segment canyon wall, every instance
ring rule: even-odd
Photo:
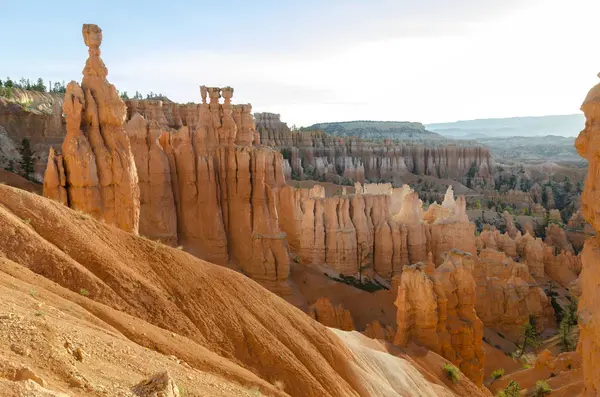
[[[578,309],[578,321],[580,332],[580,339],[578,350],[582,356],[582,364],[585,388],[582,395],[591,397],[600,395],[600,293],[600,234],[593,237],[587,238],[582,253],[582,270],[579,280],[581,292]],[[600,87],[600,83],[590,90],[581,107],[586,119],[585,129],[581,132],[575,142],[576,149],[581,156],[588,160],[588,172],[582,197],[582,214],[596,232],[600,231]]]
[[[47,156],[52,145],[59,146],[63,141],[66,134],[66,122],[62,110],[64,98],[63,94],[44,93],[13,88],[10,98],[0,97],[0,167],[10,168],[11,164],[16,168],[20,159],[20,155],[17,149],[24,138],[28,139],[37,159],[34,164],[34,172],[32,177],[38,181],[42,181],[47,161]]]
[[[285,235],[280,231],[276,209],[277,191],[285,185],[282,157],[280,153],[267,147],[259,146],[249,105],[232,105],[233,89],[201,86],[202,103],[195,105],[180,105],[158,101],[129,101],[130,118],[127,124],[127,131],[131,139],[140,178],[141,204],[140,230],[142,234],[172,245],[180,245],[191,254],[217,264],[238,266],[244,273],[271,288],[279,288],[289,275],[289,257]],[[225,102],[218,102],[222,96]]]
[[[466,183],[467,174],[475,184],[493,183],[493,171],[494,165],[489,150],[482,147],[465,147],[452,144],[445,145],[433,144],[427,146],[416,144],[393,142],[387,139],[382,142],[367,141],[352,137],[339,137],[326,134],[321,131],[292,131],[282,122],[278,114],[266,113],[255,113],[256,125],[263,143],[277,148],[282,152],[289,167],[288,179],[313,179],[340,183],[373,181],[386,181],[392,182],[406,174],[424,175],[455,180]]]
[[[395,189],[389,184],[363,186],[358,183],[355,194],[325,197],[323,189],[297,189],[287,185],[279,190],[277,203],[281,230],[286,233],[291,253],[297,262],[309,266],[325,265],[342,274],[355,276],[361,268],[368,264],[380,276],[388,279],[402,271],[404,265],[432,260],[438,266],[442,263],[444,254],[454,247],[476,255],[474,225],[468,222],[465,212],[465,202],[463,196],[455,202],[450,188],[445,209],[448,215],[445,219],[434,217],[424,221],[422,205],[416,193],[406,185]],[[377,194],[364,193],[371,191]]]

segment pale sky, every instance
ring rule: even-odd
[[[342,0],[271,1],[267,0],[215,2],[163,1],[127,2],[106,0],[97,4],[86,2],[7,1],[0,16],[0,35],[6,38],[0,67],[0,78],[42,77],[46,80],[80,80],[87,53],[81,37],[81,23],[97,23],[104,30],[103,57],[109,70],[109,79],[121,91],[161,92],[177,102],[200,101],[198,85],[234,86],[234,103],[252,103],[254,110],[280,113],[284,121],[298,126],[327,121],[368,120],[407,120],[428,123],[483,118],[577,113],[588,90],[600,80],[600,35],[599,30],[600,0]],[[14,15],[27,15],[29,22],[25,28]]]

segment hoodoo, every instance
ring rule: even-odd
[[[597,233],[595,237],[591,237],[586,240],[582,254],[582,270],[579,278],[581,293],[578,310],[580,334],[580,342],[577,350],[582,354],[582,364],[585,388],[582,395],[591,397],[600,395],[600,264],[600,211],[600,83],[590,90],[581,107],[586,119],[585,129],[580,133],[575,143],[576,149],[581,156],[588,160],[588,172],[582,199],[582,212],[586,220],[593,226]]]
[[[115,87],[106,80],[108,71],[100,56],[100,46],[102,42],[102,31],[98,26],[85,24],[83,28],[83,39],[89,50],[89,57],[86,62],[81,86],[74,81],[70,82],[66,89],[63,111],[66,116],[67,134],[62,145],[62,156],[56,156],[52,150],[49,156],[44,187],[45,196],[56,199],[74,209],[82,211],[127,231],[138,233],[140,209],[138,178],[129,140],[124,127],[126,108]]]

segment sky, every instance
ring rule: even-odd
[[[418,121],[428,123],[499,117],[532,116],[576,113],[588,90],[599,81],[600,63],[598,24],[600,0],[292,0],[255,0],[203,1],[163,0],[129,1],[115,0],[94,1],[0,0],[0,36],[4,38],[0,58],[0,78],[42,78],[46,81],[79,80],[88,53],[81,36],[82,23],[95,23],[103,29],[102,57],[109,70],[108,79],[122,92],[160,92],[177,102],[200,102],[199,85],[234,87],[234,103],[252,103],[254,112],[276,112],[290,125],[305,126],[324,121],[377,120]]]

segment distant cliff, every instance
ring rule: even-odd
[[[291,131],[278,114],[268,113],[255,113],[256,127],[263,144],[279,148],[285,158],[286,175],[287,179],[312,179],[346,184],[356,182],[389,182],[406,183],[403,177],[408,174],[423,175],[455,180],[466,184],[469,180],[474,186],[493,182],[494,165],[489,149],[479,146],[473,146],[463,143],[459,145],[452,141],[436,140],[422,140],[399,141],[390,139],[372,140],[361,139],[351,136],[337,136],[318,130]],[[426,135],[439,136],[424,129],[421,123],[404,123],[390,122],[390,125],[406,124],[407,130],[420,131]],[[339,124],[358,125],[364,122],[337,123]]]
[[[11,159],[16,163],[19,155],[16,149],[24,137],[29,139],[35,152],[39,159],[36,163],[34,177],[41,181],[47,160],[48,150],[51,145],[59,145],[63,140],[66,133],[65,124],[62,114],[63,94],[44,93],[13,88],[10,98],[0,96],[0,166],[5,167]]]
[[[419,141],[446,139],[439,134],[426,130],[422,123],[414,122],[384,121],[350,121],[348,122],[338,122],[318,123],[306,128],[306,130],[321,130],[328,134],[340,136],[352,136],[365,139],[391,139]]]

